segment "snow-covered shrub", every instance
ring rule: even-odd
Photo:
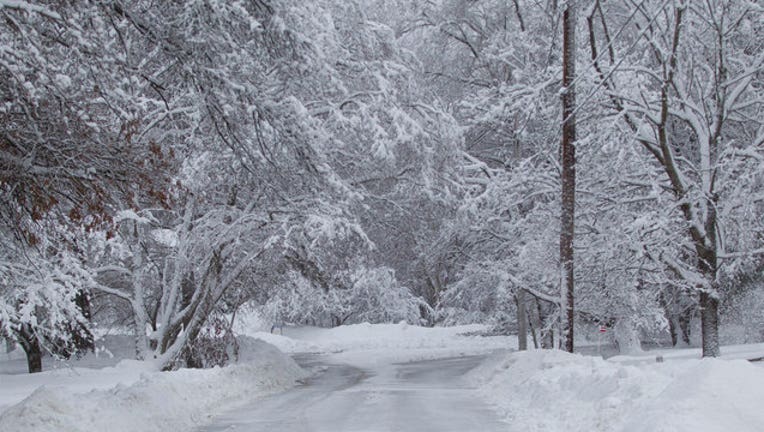
[[[352,322],[394,322],[405,321],[411,323],[419,323],[422,316],[422,308],[428,308],[427,303],[422,299],[413,295],[409,289],[399,284],[394,271],[386,267],[371,268],[361,268],[355,271],[351,277],[352,285],[349,302],[353,311]]]
[[[262,308],[262,314],[273,322],[286,322],[325,326],[334,326],[349,323],[367,322],[384,323],[404,321],[419,324],[423,314],[431,313],[428,305],[423,299],[412,294],[408,288],[400,285],[393,270],[387,267],[369,268],[362,266],[345,275],[343,285],[330,287],[326,290],[316,286],[296,272],[290,272],[284,288],[276,292]]]
[[[441,306],[438,311],[438,320],[446,325],[451,325],[477,323],[488,323],[496,327],[506,327],[515,313],[514,296],[509,283],[503,276],[507,275],[506,271],[502,271],[500,263],[471,263],[464,269],[460,278],[443,292],[441,298]]]
[[[224,366],[236,360],[239,345],[236,337],[231,330],[231,324],[223,315],[217,314],[210,317],[206,326],[202,328],[197,336],[191,340],[185,352],[184,361],[186,367],[203,368],[208,368],[216,366]]]
[[[281,323],[286,322],[299,324],[320,325],[329,325],[324,323],[329,308],[327,303],[328,297],[327,293],[315,287],[306,279],[294,271],[290,271],[280,286],[276,288],[274,293],[262,307],[259,312],[267,320],[273,323]]]

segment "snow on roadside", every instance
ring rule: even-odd
[[[701,348],[669,348],[665,349],[656,349],[648,351],[635,355],[618,355],[607,359],[610,361],[628,364],[635,364],[655,361],[656,357],[661,356],[664,360],[687,359],[696,359],[700,358],[702,353]],[[764,343],[757,343],[755,344],[725,345],[721,347],[722,358],[729,360],[747,360],[760,359],[764,358]]]
[[[764,371],[744,360],[708,360],[688,361],[687,370],[678,373],[656,400],[650,401],[641,412],[632,414],[627,420],[624,431],[633,432],[648,430],[657,432],[692,431],[722,431],[751,432],[764,430],[764,410],[760,407],[764,397]]]
[[[488,353],[500,349],[513,349],[517,347],[517,338],[513,336],[477,336],[489,328],[483,325],[468,325],[449,327],[423,327],[410,325],[403,322],[398,324],[372,324],[366,323],[342,326],[329,329],[310,327],[284,327],[284,336],[265,332],[251,332],[249,335],[266,341],[289,353],[329,353],[327,360],[348,363],[361,367],[369,367],[379,364],[383,364]]]
[[[112,431],[146,431],[185,430],[207,423],[214,414],[261,396],[291,387],[307,374],[294,361],[274,347],[261,341],[251,341],[240,363],[232,366],[202,370],[184,369],[172,372],[143,372],[137,381],[129,385],[119,384],[109,389],[96,388],[86,392],[73,392],[70,386],[42,386],[25,399],[0,414],[0,431],[42,432],[107,430]],[[97,381],[98,371],[93,371],[90,377]],[[130,363],[121,366],[129,368]]]
[[[128,386],[138,381],[144,373],[150,372],[156,369],[153,364],[132,360],[122,360],[113,367],[105,367],[100,369],[84,367],[63,367],[32,374],[25,373],[17,374],[0,374],[0,415],[11,406],[20,402],[42,386],[67,388],[70,393],[84,393],[96,389],[108,389],[118,385]]]
[[[566,431],[679,432],[733,431],[740,432],[764,430],[764,410],[759,406],[764,398],[764,370],[743,360],[686,360],[631,366],[559,351],[540,350],[490,356],[482,365],[471,372],[466,378],[479,388],[479,392],[499,409],[518,430]]]

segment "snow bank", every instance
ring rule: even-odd
[[[208,422],[215,413],[261,396],[293,386],[305,373],[294,361],[275,348],[261,341],[252,341],[246,344],[243,354],[247,361],[233,366],[201,370],[186,369],[172,372],[143,372],[138,381],[130,385],[118,385],[108,390],[96,389],[83,393],[73,393],[69,386],[42,386],[21,402],[7,409],[0,417],[0,430],[33,432],[54,431],[150,431],[187,430]]]
[[[99,369],[84,367],[63,367],[29,375],[25,369],[20,373],[6,374],[0,375],[0,414],[13,405],[22,401],[41,387],[52,388],[65,388],[70,393],[84,393],[96,389],[105,390],[120,385],[127,386],[139,381],[142,375],[148,372],[157,370],[153,364],[131,360],[122,360],[112,367],[106,367]],[[24,360],[24,369],[26,365]]]
[[[479,392],[497,407],[517,430],[576,431],[669,432],[738,431],[764,431],[764,410],[760,409],[764,396],[764,369],[741,360],[687,360],[630,366],[558,351],[539,350],[493,356],[465,377],[479,388]]]
[[[329,329],[310,327],[284,327],[284,335],[253,331],[252,336],[262,339],[289,353],[333,353],[327,360],[345,362],[362,367],[380,363],[401,362],[486,353],[499,349],[517,348],[517,338],[513,336],[498,336],[486,337],[476,335],[489,328],[482,325],[469,325],[449,327],[423,327],[410,325],[403,322],[398,324],[371,324],[367,323],[341,326]]]
[[[691,362],[687,370],[677,374],[656,399],[646,404],[645,409],[628,417],[624,431],[633,432],[648,430],[658,432],[697,431],[764,431],[764,411],[761,405],[764,400],[764,369],[755,366],[746,361],[703,360]]]

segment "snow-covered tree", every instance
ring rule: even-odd
[[[743,197],[757,194],[761,177],[761,91],[760,80],[764,59],[761,41],[752,28],[760,24],[762,8],[747,2],[712,1],[703,3],[676,1],[670,3],[646,2],[634,10],[634,24],[621,24],[632,28],[634,42],[624,42],[623,59],[629,59],[635,66],[618,68],[616,64],[609,75],[616,76],[615,82],[607,80],[610,93],[616,94],[616,105],[648,156],[663,169],[665,181],[660,185],[672,194],[675,204],[675,215],[686,235],[679,256],[662,255],[663,262],[680,278],[692,286],[697,293],[701,314],[704,356],[719,356],[718,323],[720,282],[724,274],[755,258],[761,247],[758,233],[762,230],[759,204]],[[630,49],[633,45],[644,49]]]
[[[87,332],[88,298],[86,282],[89,278],[83,254],[89,233],[109,227],[112,205],[140,197],[159,198],[163,176],[153,174],[148,149],[132,142],[130,125],[117,108],[119,99],[103,93],[102,88],[115,88],[115,81],[125,78],[109,69],[106,63],[114,57],[97,55],[101,46],[93,40],[80,14],[87,7],[67,8],[13,1],[0,3],[0,77],[0,229],[3,239],[3,324],[5,332],[13,334],[30,355],[30,372],[39,370],[39,347],[58,355],[72,353],[72,344],[81,345]]]
[[[71,242],[59,237],[42,236],[38,229],[35,236],[40,241],[33,248],[16,241],[7,232],[3,242],[4,246],[0,260],[0,334],[21,346],[27,357],[28,369],[30,373],[42,371],[42,355],[48,353],[56,357],[68,358],[74,354],[79,354],[93,346],[90,322],[90,307],[87,292],[84,288],[89,280],[90,274],[83,264],[81,255],[73,250]]]

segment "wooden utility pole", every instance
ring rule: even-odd
[[[562,136],[560,153],[561,165],[561,222],[560,245],[561,295],[561,317],[565,350],[572,353],[574,348],[574,253],[573,249],[574,231],[575,197],[575,149],[576,131],[575,108],[575,52],[576,48],[575,37],[575,0],[567,0],[563,14],[563,59],[561,96],[562,100]]]

